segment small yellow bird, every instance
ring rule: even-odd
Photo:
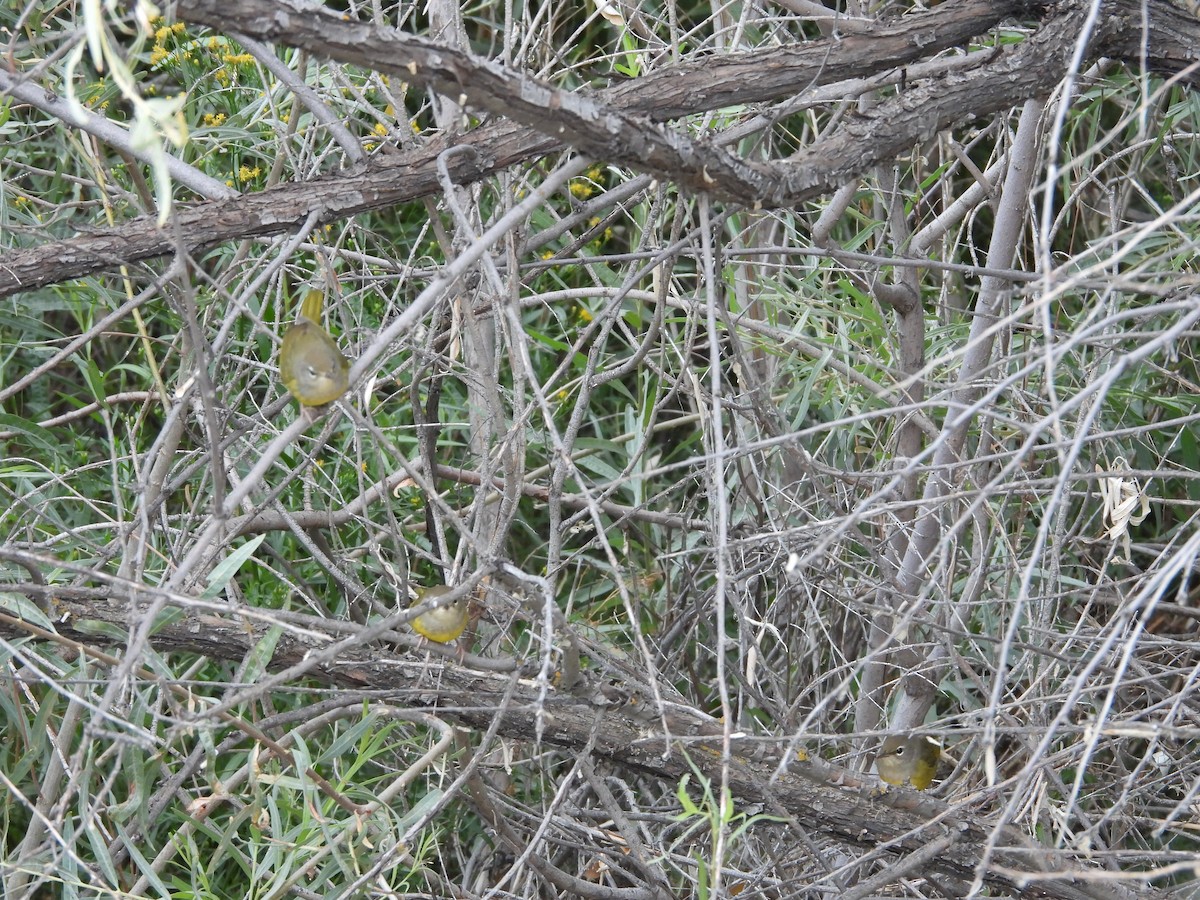
[[[324,298],[320,291],[310,290],[303,299],[298,319],[284,334],[279,356],[280,378],[284,385],[303,406],[315,407],[329,404],[345,393],[349,385],[348,376],[350,365],[329,334],[320,324]]]
[[[431,609],[416,616],[410,623],[413,630],[431,641],[439,643],[446,643],[456,640],[465,630],[469,617],[469,597],[463,596],[444,604],[436,605]],[[452,590],[443,584],[430,587],[417,589],[418,598],[410,605],[415,606],[429,600],[436,601]]]
[[[914,736],[890,735],[883,742],[876,756],[875,764],[880,778],[891,785],[903,785],[907,782],[918,790],[926,790],[932,783],[942,751],[941,744],[931,736],[925,735]]]

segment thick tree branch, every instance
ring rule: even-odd
[[[393,31],[260,0],[230,6],[203,0],[185,10],[189,19],[234,26],[256,37],[289,42],[320,53],[457,92],[478,73],[480,82],[463,95],[482,107],[521,116],[528,126],[494,122],[453,141],[473,147],[475,156],[456,154],[449,164],[455,181],[472,182],[534,157],[561,150],[565,136],[577,150],[683,183],[731,202],[762,206],[791,206],[825,193],[970,115],[983,116],[1050,93],[1066,71],[1085,4],[1070,3],[1024,43],[1002,53],[981,53],[978,69],[915,86],[843,125],[786,163],[744,163],[708,142],[673,134],[652,123],[680,115],[789,96],[811,86],[897,68],[984,31],[997,20],[1025,8],[1016,3],[951,0],[932,11],[868,33],[832,38],[799,47],[684,65],[596,94],[563,92],[493,64]],[[439,192],[436,161],[449,143],[440,137],[410,152],[372,164],[366,171],[280,187],[251,196],[179,209],[178,232],[193,252],[229,241],[288,231],[316,210],[321,225]],[[175,249],[167,234],[145,218],[101,232],[0,256],[0,296],[162,256]],[[1200,45],[1200,22],[1162,0],[1147,7],[1151,32],[1142,34],[1140,7],[1131,0],[1118,0],[1095,37],[1096,51],[1153,64],[1157,69],[1188,64],[1188,40]]]
[[[445,720],[483,731],[498,725],[497,734],[511,739],[537,741],[576,750],[592,744],[596,754],[615,766],[675,783],[695,767],[714,783],[721,782],[722,758],[720,728],[709,716],[681,705],[669,705],[664,717],[672,733],[661,732],[657,711],[647,709],[636,685],[594,681],[574,692],[544,691],[538,683],[522,681],[513,687],[510,675],[444,665],[432,685],[421,654],[383,653],[376,647],[359,650],[331,663],[313,664],[308,676],[335,685],[377,692],[381,700],[434,709]],[[760,804],[786,813],[803,828],[854,847],[870,847],[885,843],[899,856],[914,853],[950,828],[956,833],[955,853],[929,861],[929,871],[970,882],[997,826],[985,815],[906,791],[880,792],[874,779],[800,754],[778,775],[783,740],[735,739],[729,765],[730,787],[740,804]],[[1030,841],[1014,829],[1006,827],[989,871],[981,873],[984,883],[1004,896],[1077,900],[1121,900],[1162,896],[1145,888],[1134,894],[1085,862]],[[155,629],[154,644],[162,652],[186,652],[237,662],[262,642],[271,626],[245,617],[231,608],[229,618],[191,613]],[[58,639],[87,647],[121,633],[135,614],[124,599],[71,599],[68,589],[30,583],[4,587],[52,603]],[[320,643],[299,639],[301,619],[314,640],[325,632],[327,620],[293,615],[277,641],[270,668],[277,671],[304,663]],[[48,633],[0,614],[0,634],[6,638],[49,637]]]

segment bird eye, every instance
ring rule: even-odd
[[[896,754],[898,757],[903,756],[905,748],[902,746],[896,748]]]

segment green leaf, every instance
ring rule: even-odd
[[[39,450],[57,459],[62,448],[62,444],[50,431],[34,423],[13,415],[0,413],[0,430],[13,431],[26,436]]]
[[[282,633],[282,628],[271,626],[253,648],[247,661],[243,677],[246,682],[253,683],[263,674],[267,671],[267,666],[273,657],[275,648]]]
[[[52,632],[55,630],[53,624],[42,609],[33,601],[21,594],[13,592],[0,592],[0,608],[25,621]]]
[[[210,600],[218,597],[241,567],[252,555],[265,538],[266,534],[261,534],[250,540],[236,550],[214,568],[208,579],[208,586],[201,596],[201,599]]]

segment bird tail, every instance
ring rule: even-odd
[[[315,290],[309,290],[305,295],[302,301],[300,311],[300,317],[305,318],[316,324],[320,324],[324,302],[324,295],[321,291]]]

